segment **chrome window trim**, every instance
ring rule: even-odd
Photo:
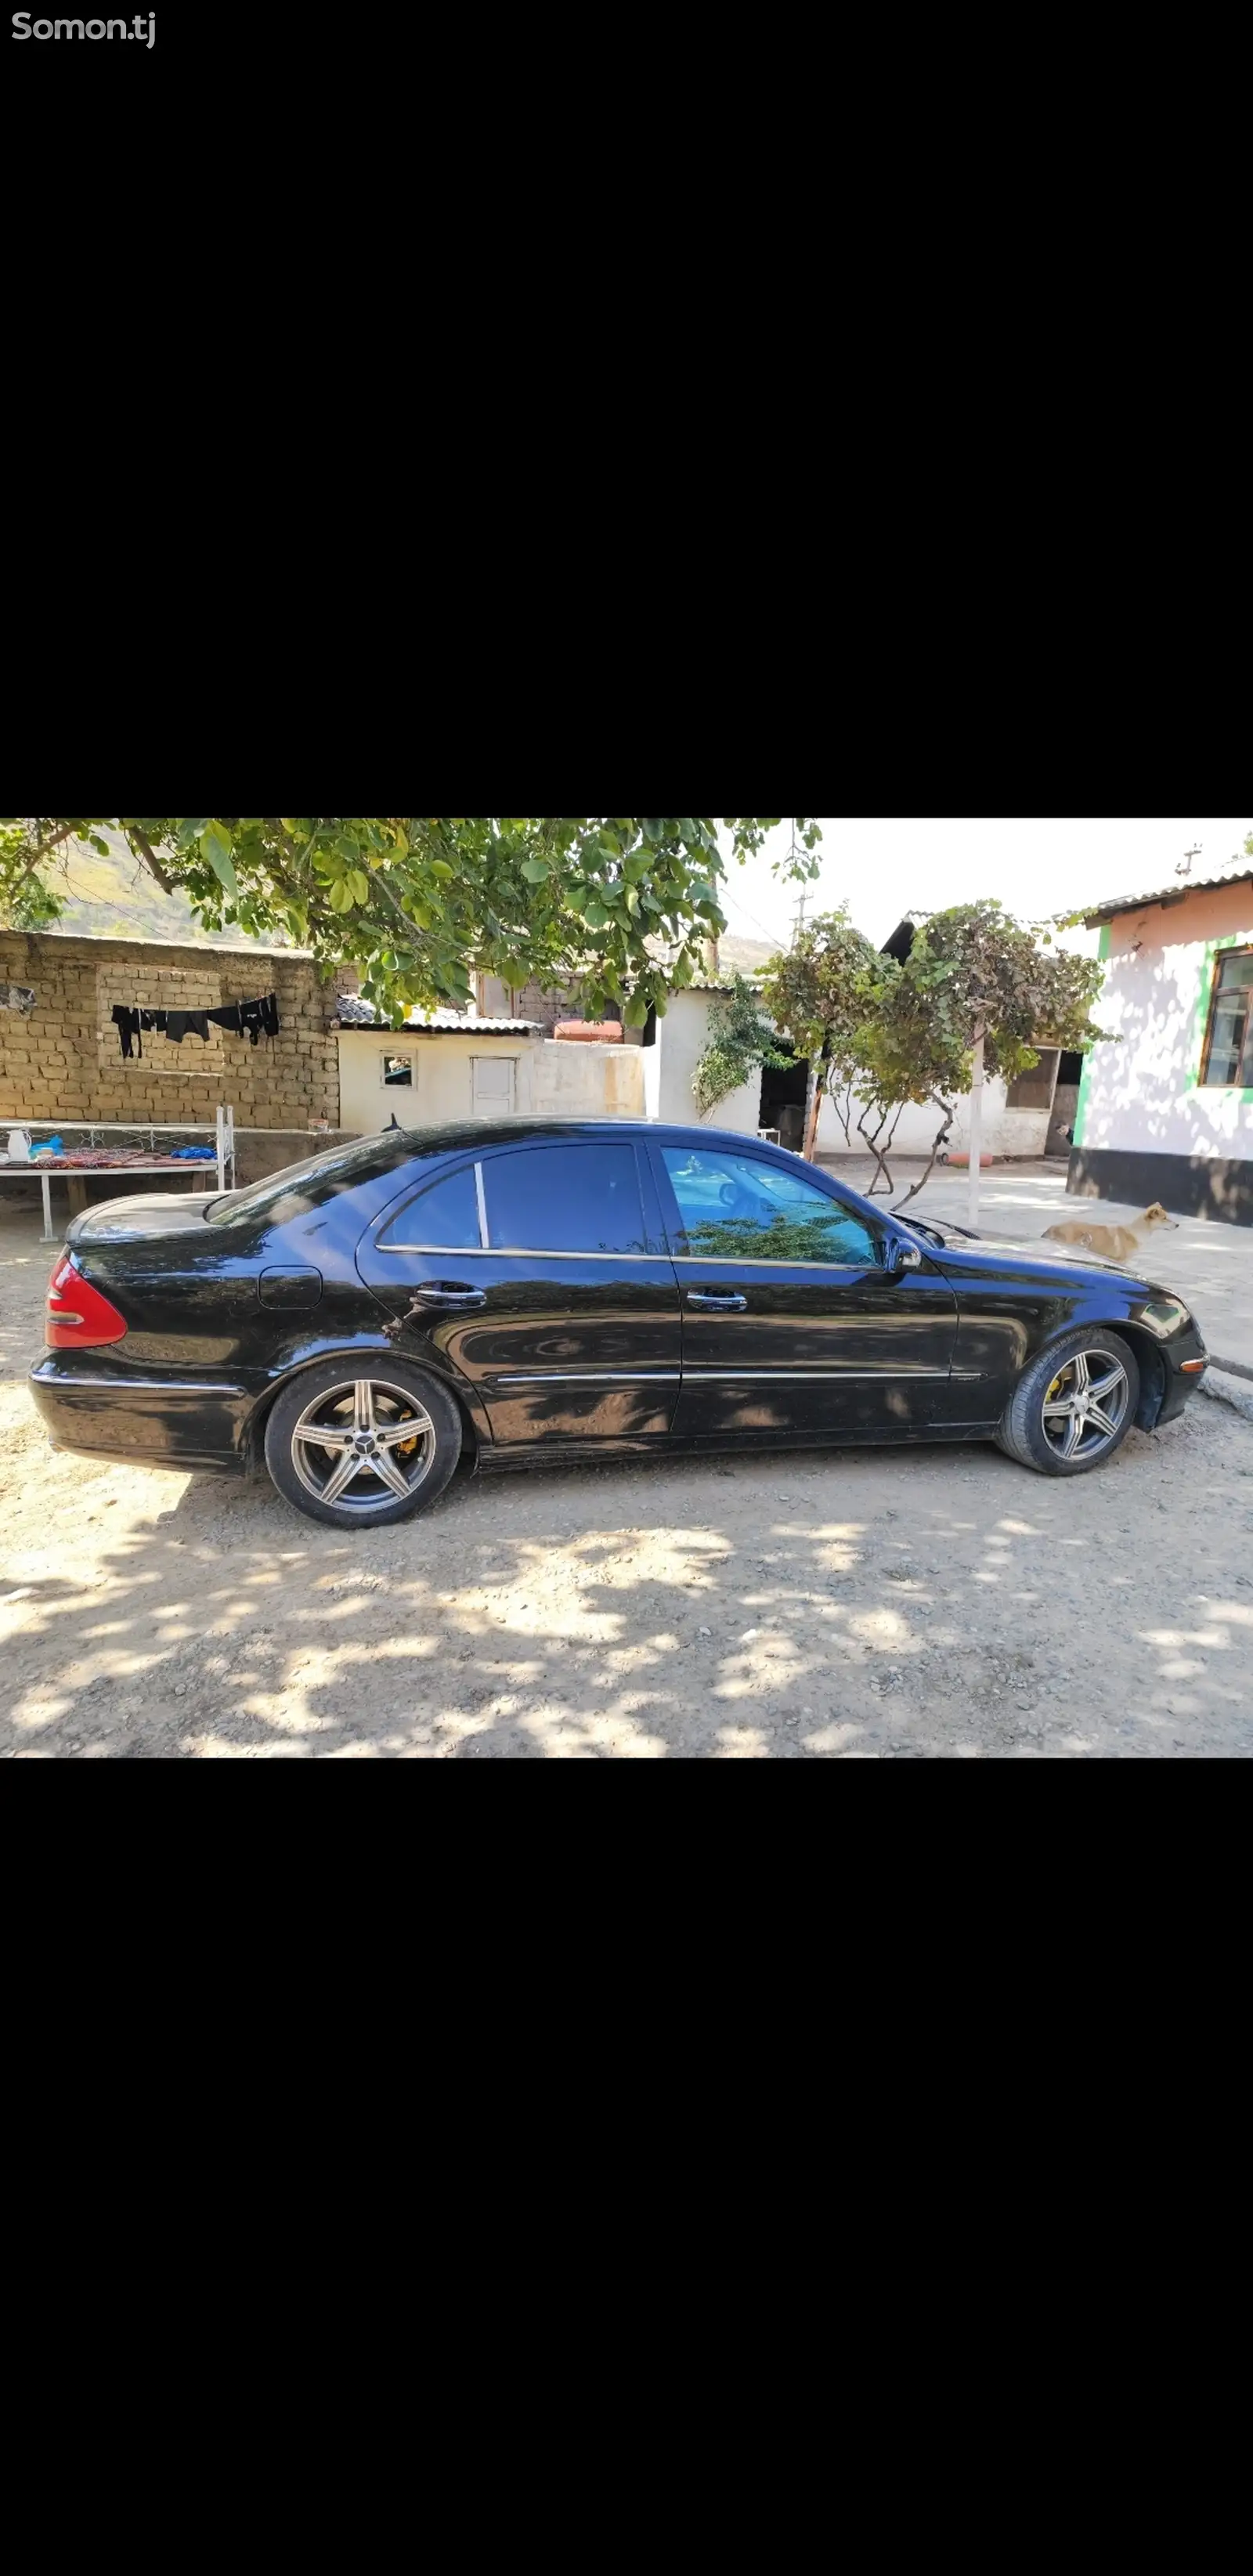
[[[482,1162],[476,1159],[473,1165],[480,1234],[480,1250],[485,1252],[491,1249],[486,1206]]]
[[[817,1269],[842,1272],[851,1278],[862,1277],[867,1269],[878,1271],[878,1264],[848,1265],[759,1260],[742,1257],[715,1255],[702,1257],[676,1255],[661,1249],[648,1253],[616,1252],[555,1251],[522,1246],[493,1247],[488,1244],[472,1247],[392,1242],[376,1246],[381,1253],[437,1253],[467,1257],[475,1252],[492,1253],[496,1258],[513,1260],[572,1261],[664,1262],[711,1271],[728,1268]]]
[[[566,1261],[579,1260],[633,1262],[644,1261],[667,1264],[671,1257],[668,1253],[630,1253],[539,1250],[527,1247],[492,1247],[488,1245],[469,1247],[390,1243],[376,1246],[381,1253],[436,1252],[453,1257],[473,1257],[479,1253],[503,1260]]]

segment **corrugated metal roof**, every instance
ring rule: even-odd
[[[455,1012],[413,1013],[399,1027],[380,1019],[373,1005],[357,996],[340,997],[337,1013],[340,1028],[358,1027],[399,1034],[519,1035],[539,1033],[542,1024],[524,1019],[483,1017],[471,1018]]]
[[[406,1031],[430,1034],[457,1034],[469,1036],[488,1034],[542,1034],[542,1024],[526,1019],[483,1017],[472,1019],[451,1012],[438,1012],[433,1014],[412,1016],[405,1024]]]
[[[1166,886],[1109,900],[1094,907],[1084,915],[1088,925],[1157,903],[1175,903],[1189,893],[1201,891],[1253,877],[1253,862],[1247,854],[1235,854],[1229,862],[1220,867],[1204,866],[1198,875],[1177,876]]]

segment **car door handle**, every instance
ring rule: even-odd
[[[441,1311],[472,1310],[482,1308],[486,1302],[485,1292],[480,1289],[435,1283],[414,1288],[412,1299],[412,1307]]]
[[[747,1306],[747,1299],[743,1294],[688,1291],[687,1300],[688,1305],[703,1311],[716,1312],[745,1311]]]

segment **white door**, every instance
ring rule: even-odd
[[[497,1057],[472,1057],[472,1109],[475,1116],[493,1118],[512,1115],[515,1109],[516,1060]]]

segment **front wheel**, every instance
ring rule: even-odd
[[[1020,1463],[1052,1476],[1074,1476],[1106,1462],[1121,1445],[1136,1415],[1140,1389],[1139,1369],[1132,1349],[1119,1335],[1098,1327],[1074,1332],[1040,1356],[1026,1369],[1007,1405],[998,1432],[999,1445]]]
[[[384,1361],[363,1354],[360,1360],[324,1364],[301,1373],[278,1395],[265,1429],[265,1462],[278,1491],[307,1516],[340,1529],[375,1527],[400,1520],[435,1501],[456,1469],[461,1447],[461,1423],[456,1403],[436,1379],[402,1361]]]

